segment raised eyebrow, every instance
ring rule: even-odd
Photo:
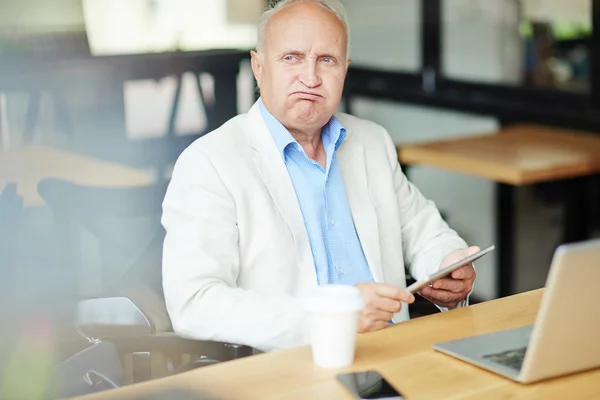
[[[283,57],[289,55],[302,56],[303,58],[306,54],[303,52],[296,50],[286,50],[282,52],[281,51],[280,57]]]

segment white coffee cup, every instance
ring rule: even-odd
[[[318,366],[330,368],[341,368],[351,365],[354,360],[358,320],[359,314],[364,306],[364,301],[360,292],[356,287],[348,285],[323,285],[315,289],[305,300],[305,305],[310,341],[312,349],[313,361]]]

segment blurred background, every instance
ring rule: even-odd
[[[255,47],[258,20],[268,0],[0,0],[0,287],[2,322],[0,336],[0,398],[50,398],[61,391],[47,372],[95,342],[103,333],[81,332],[82,324],[91,329],[106,325],[139,329],[144,335],[170,330],[149,318],[160,302],[160,256],[163,232],[160,223],[160,203],[174,163],[184,147],[237,114],[246,112],[256,100],[255,84],[249,64],[249,51]],[[528,123],[600,133],[600,0],[342,0],[351,24],[351,65],[341,110],[382,124],[400,147],[409,143],[492,134],[513,123]],[[500,272],[498,258],[488,257],[480,260],[473,301],[483,301],[543,286],[554,249],[564,241],[564,191],[576,190],[555,182],[517,188],[513,207],[498,209],[498,183],[482,178],[422,165],[407,168],[411,180],[440,207],[447,221],[470,243],[485,246],[498,242],[499,221],[514,220],[513,273],[508,293],[498,283]],[[585,232],[580,238],[596,236],[600,225],[600,184],[596,174],[585,181]],[[120,319],[124,305],[81,307],[86,299],[129,298],[135,310]],[[144,361],[148,351],[132,351],[131,365]],[[140,324],[128,320],[137,310],[143,315]],[[414,318],[433,311],[415,307]],[[130,378],[136,381],[150,378],[152,374]]]

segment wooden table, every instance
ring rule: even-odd
[[[0,153],[0,189],[10,182],[17,183],[19,193],[23,198],[24,206],[38,206],[43,204],[43,200],[39,196],[37,192],[37,185],[43,178],[59,178],[71,181],[75,183],[96,186],[134,186],[151,184],[154,178],[150,172],[65,151],[54,148],[41,146],[28,146],[23,148],[10,149]]]
[[[170,377],[83,397],[87,400],[115,400],[160,393],[167,389],[183,389],[199,395],[204,394],[220,399],[353,399],[335,379],[336,373],[376,369],[409,399],[479,399],[516,398],[531,399],[600,398],[600,369],[529,385],[519,384],[469,364],[432,350],[432,343],[532,324],[536,315],[543,290],[541,289],[445,313],[415,319],[380,331],[359,336],[357,343],[357,356],[353,366],[346,369],[323,369],[313,365],[309,348],[305,347],[255,356],[199,369]]]
[[[563,243],[586,239],[589,233],[589,210],[584,206],[587,200],[582,179],[600,173],[600,134],[596,134],[532,125],[515,125],[500,130],[497,134],[474,137],[398,146],[399,161],[403,166],[416,165],[425,165],[488,179],[498,182],[496,206],[499,283],[499,295],[503,296],[513,294],[514,256],[515,218],[516,214],[515,199],[515,188],[519,186],[560,181],[563,187],[564,217],[564,230]]]
[[[498,134],[467,138],[398,146],[400,163],[415,165],[427,165],[481,177],[516,186],[551,181],[588,175],[600,172],[600,134],[592,134],[532,125],[518,125],[502,129]]]

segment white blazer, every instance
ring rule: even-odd
[[[162,222],[166,230],[163,257],[163,285],[167,308],[175,331],[182,336],[202,340],[214,340],[247,345],[265,351],[307,344],[307,337],[300,306],[300,297],[318,285],[315,268],[307,234],[295,192],[282,157],[255,104],[249,112],[235,117],[216,130],[198,139],[182,153],[176,163],[164,202]],[[347,129],[347,135],[337,154],[354,223],[374,280],[405,287],[405,265],[416,279],[438,269],[444,256],[456,249],[466,247],[466,243],[444,222],[434,204],[423,196],[406,178],[400,169],[395,148],[386,130],[377,124],[340,113],[337,117]],[[405,305],[393,318],[397,322],[410,318]]]

